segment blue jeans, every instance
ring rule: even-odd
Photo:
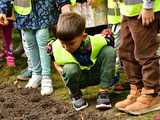
[[[47,44],[49,37],[49,33],[48,28],[45,29],[39,29],[35,30],[29,29],[25,30],[21,30],[22,34],[22,39],[27,42],[26,43],[28,47],[28,53],[30,54],[28,54],[31,61],[32,67],[32,74],[40,75],[45,76],[50,76],[51,72],[51,61],[50,57],[47,53]]]
[[[22,39],[22,42],[25,53],[27,57],[27,62],[28,68],[27,66],[28,70],[32,71],[32,67],[31,60],[29,56],[29,52],[28,47],[26,42],[27,41]]]

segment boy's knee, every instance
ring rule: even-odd
[[[80,70],[80,68],[78,64],[73,64],[75,63],[71,64],[65,64],[63,67],[63,74],[69,76],[74,76],[79,74]]]
[[[107,58],[115,58],[116,57],[116,53],[113,47],[107,46],[103,48],[101,52],[102,56],[103,55]]]

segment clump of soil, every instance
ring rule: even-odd
[[[47,96],[41,96],[38,90],[34,89],[24,89],[26,88],[18,89],[16,86],[12,85],[1,84],[0,87],[0,120],[106,120],[106,118],[103,118],[102,115],[96,112],[77,112],[68,104],[61,101],[57,101]]]

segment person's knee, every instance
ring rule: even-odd
[[[113,47],[112,47],[107,46],[103,48],[101,52],[101,56],[102,55],[106,58],[111,58],[115,59],[116,55],[116,53]]]
[[[80,68],[78,64],[73,64],[75,63],[71,64],[65,64],[63,67],[63,74],[64,76],[68,76],[73,77],[78,75],[80,71]]]

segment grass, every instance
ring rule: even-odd
[[[14,84],[15,80],[16,82],[16,77],[20,72],[23,69],[27,66],[25,57],[24,59],[18,56],[16,56],[16,68],[8,68],[6,65],[5,61],[0,62],[0,84],[4,84],[2,83],[9,84]],[[160,115],[160,111],[156,112],[151,112],[151,113],[139,116],[132,116],[125,113],[118,112],[114,107],[113,109],[106,111],[104,111],[104,115],[111,115],[113,118],[113,120],[154,120],[154,118],[156,115]],[[69,102],[69,97],[67,89],[64,85],[63,82],[60,77],[57,73],[53,74],[52,75],[53,83],[55,91],[51,98],[53,98],[63,102]],[[88,87],[88,88],[83,90],[84,97],[90,102],[91,102],[91,105],[87,110],[95,111],[95,104],[96,94],[98,90],[98,86],[94,86],[92,87]],[[128,92],[125,92],[121,94],[112,93],[111,92],[110,97],[113,102],[113,104],[117,102],[122,99],[123,99],[127,96]],[[16,48],[21,40],[17,31],[14,31],[13,37],[14,47],[15,48]],[[27,83],[23,81],[19,82],[19,84],[22,88]],[[121,82],[123,82],[125,78],[125,77],[123,74]]]

